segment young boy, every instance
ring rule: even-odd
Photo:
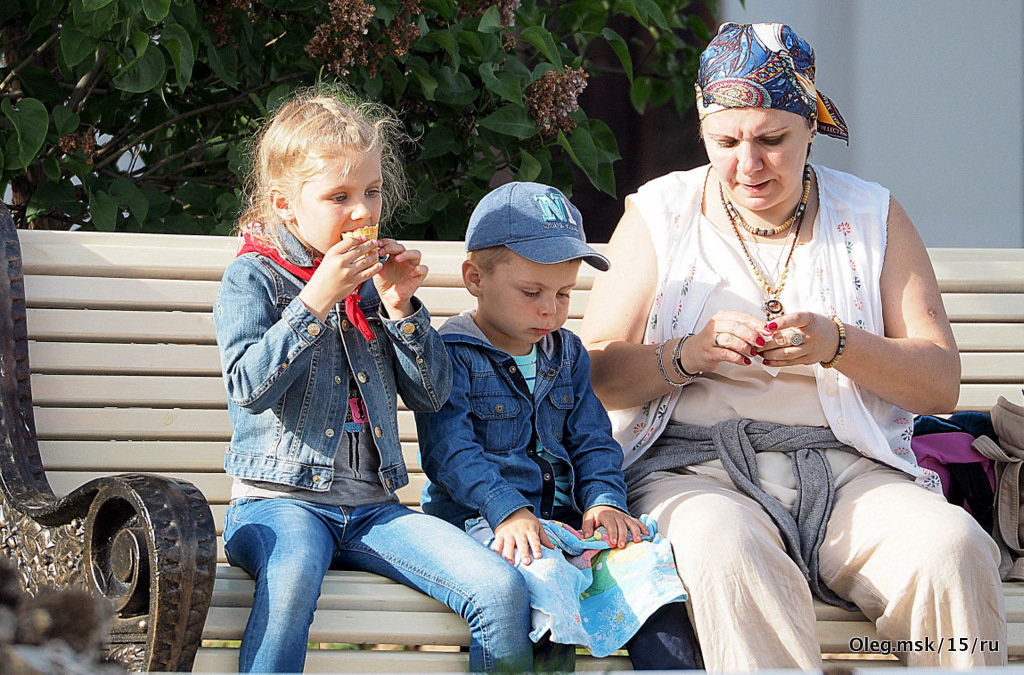
[[[549,630],[551,642],[594,645],[551,618],[551,578],[538,569],[557,556],[549,533],[561,533],[556,520],[580,531],[584,541],[599,533],[607,547],[617,549],[653,536],[644,523],[628,514],[620,445],[613,439],[607,413],[591,388],[589,357],[577,336],[563,328],[581,260],[604,272],[609,261],[586,244],[579,212],[558,189],[535,183],[510,183],[496,189],[483,198],[472,214],[466,236],[467,259],[461,267],[465,286],[477,300],[477,307],[447,321],[439,331],[453,361],[453,388],[447,403],[437,414],[416,414],[423,467],[430,481],[423,491],[423,510],[463,528],[518,567],[527,579],[534,609],[534,641]],[[638,620],[645,623],[638,631],[634,625],[615,648],[636,632],[627,644],[635,669],[695,668],[694,639],[681,601],[686,596],[670,563],[651,568],[672,578],[662,583],[642,583],[628,593],[643,594],[656,587]],[[574,649],[551,649],[571,669]],[[566,592],[577,603],[580,589]]]

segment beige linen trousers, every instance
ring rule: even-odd
[[[861,471],[845,471],[837,483],[834,504],[820,551],[820,573],[823,581],[839,595],[855,603],[876,624],[879,640],[917,640],[920,647],[897,655],[909,665],[961,668],[1006,664],[1006,629],[998,551],[993,541],[966,511],[912,482],[907,475],[868,460]],[[659,471],[648,476],[630,491],[631,513],[649,513],[657,520],[659,532],[672,541],[678,571],[690,597],[687,604],[708,671],[738,671],[771,668],[822,669],[811,591],[804,577],[787,553],[774,522],[756,502],[738,492],[732,484],[710,476]],[[850,651],[865,651],[864,647],[854,643]]]

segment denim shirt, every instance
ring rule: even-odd
[[[539,344],[535,390],[532,396],[511,355],[492,346],[475,324],[470,311],[448,320],[439,331],[452,359],[452,394],[438,413],[416,415],[422,465],[430,482],[423,488],[422,509],[463,528],[467,521],[483,516],[493,529],[516,510],[526,506],[541,519],[553,517],[542,510],[545,471],[550,475],[550,465],[535,452],[538,437],[544,449],[569,463],[572,501],[579,514],[596,505],[608,505],[627,512],[621,448],[612,436],[608,415],[591,387],[589,357],[578,337],[564,328],[544,337]]]
[[[224,464],[227,473],[238,478],[283,484],[326,493],[333,481],[334,457],[340,442],[348,403],[349,369],[355,374],[355,381],[364,400],[381,461],[379,475],[382,486],[391,494],[409,482],[401,448],[397,423],[397,394],[411,410],[437,411],[450,393],[451,365],[438,333],[431,328],[428,310],[414,297],[415,314],[400,320],[388,320],[371,279],[359,287],[360,305],[377,339],[368,342],[344,316],[342,303],[331,310],[325,322],[314,316],[297,296],[306,283],[267,257],[246,252],[227,267],[213,311],[233,433]],[[282,235],[282,257],[302,267],[311,266],[310,256],[293,236]]]

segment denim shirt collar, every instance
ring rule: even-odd
[[[510,359],[510,355],[494,346],[473,319],[476,309],[469,309],[448,319],[437,331],[447,343],[460,342],[482,346],[488,348],[497,355]],[[559,332],[555,331],[544,336],[537,344],[538,354],[543,354],[544,358],[549,362],[555,358],[561,341],[555,337]]]
[[[284,259],[293,264],[300,267],[309,268],[314,266],[314,259],[309,251],[290,230],[283,226],[279,226],[278,237],[278,242],[280,246],[279,252]]]

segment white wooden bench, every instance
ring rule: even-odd
[[[230,430],[211,313],[222,271],[235,254],[237,243],[233,238],[73,232],[19,231],[23,261],[31,390],[38,445],[47,481],[57,495],[65,495],[94,478],[127,471],[163,474],[195,484],[209,503],[217,533],[216,572],[211,604],[194,664],[195,671],[230,671],[236,669],[238,644],[249,610],[253,584],[246,574],[225,564],[221,534],[231,484],[221,465]],[[325,648],[310,648],[306,671],[463,670],[469,661],[459,647],[469,643],[466,624],[439,603],[405,587],[366,573],[331,571],[326,579],[309,640]],[[1000,394],[1019,402],[1024,381],[1024,250],[938,249],[930,251],[964,362],[959,409],[988,409]],[[462,242],[408,242],[421,250],[431,271],[420,295],[437,324],[473,303],[458,274],[463,254]],[[875,636],[874,628],[863,616],[817,604],[822,653],[845,654],[851,637]],[[424,479],[419,467],[412,414],[401,409],[398,423],[413,482],[399,493],[404,502],[416,506]],[[1024,585],[1006,584],[1010,657],[1024,657]],[[593,275],[585,265],[579,290],[573,294],[569,328],[578,328]],[[629,668],[628,658],[618,656],[603,660],[580,658],[581,669]],[[157,664],[136,658],[135,665],[187,669],[189,663]],[[19,565],[30,567],[34,558],[22,556]],[[339,642],[362,647],[336,648]]]

